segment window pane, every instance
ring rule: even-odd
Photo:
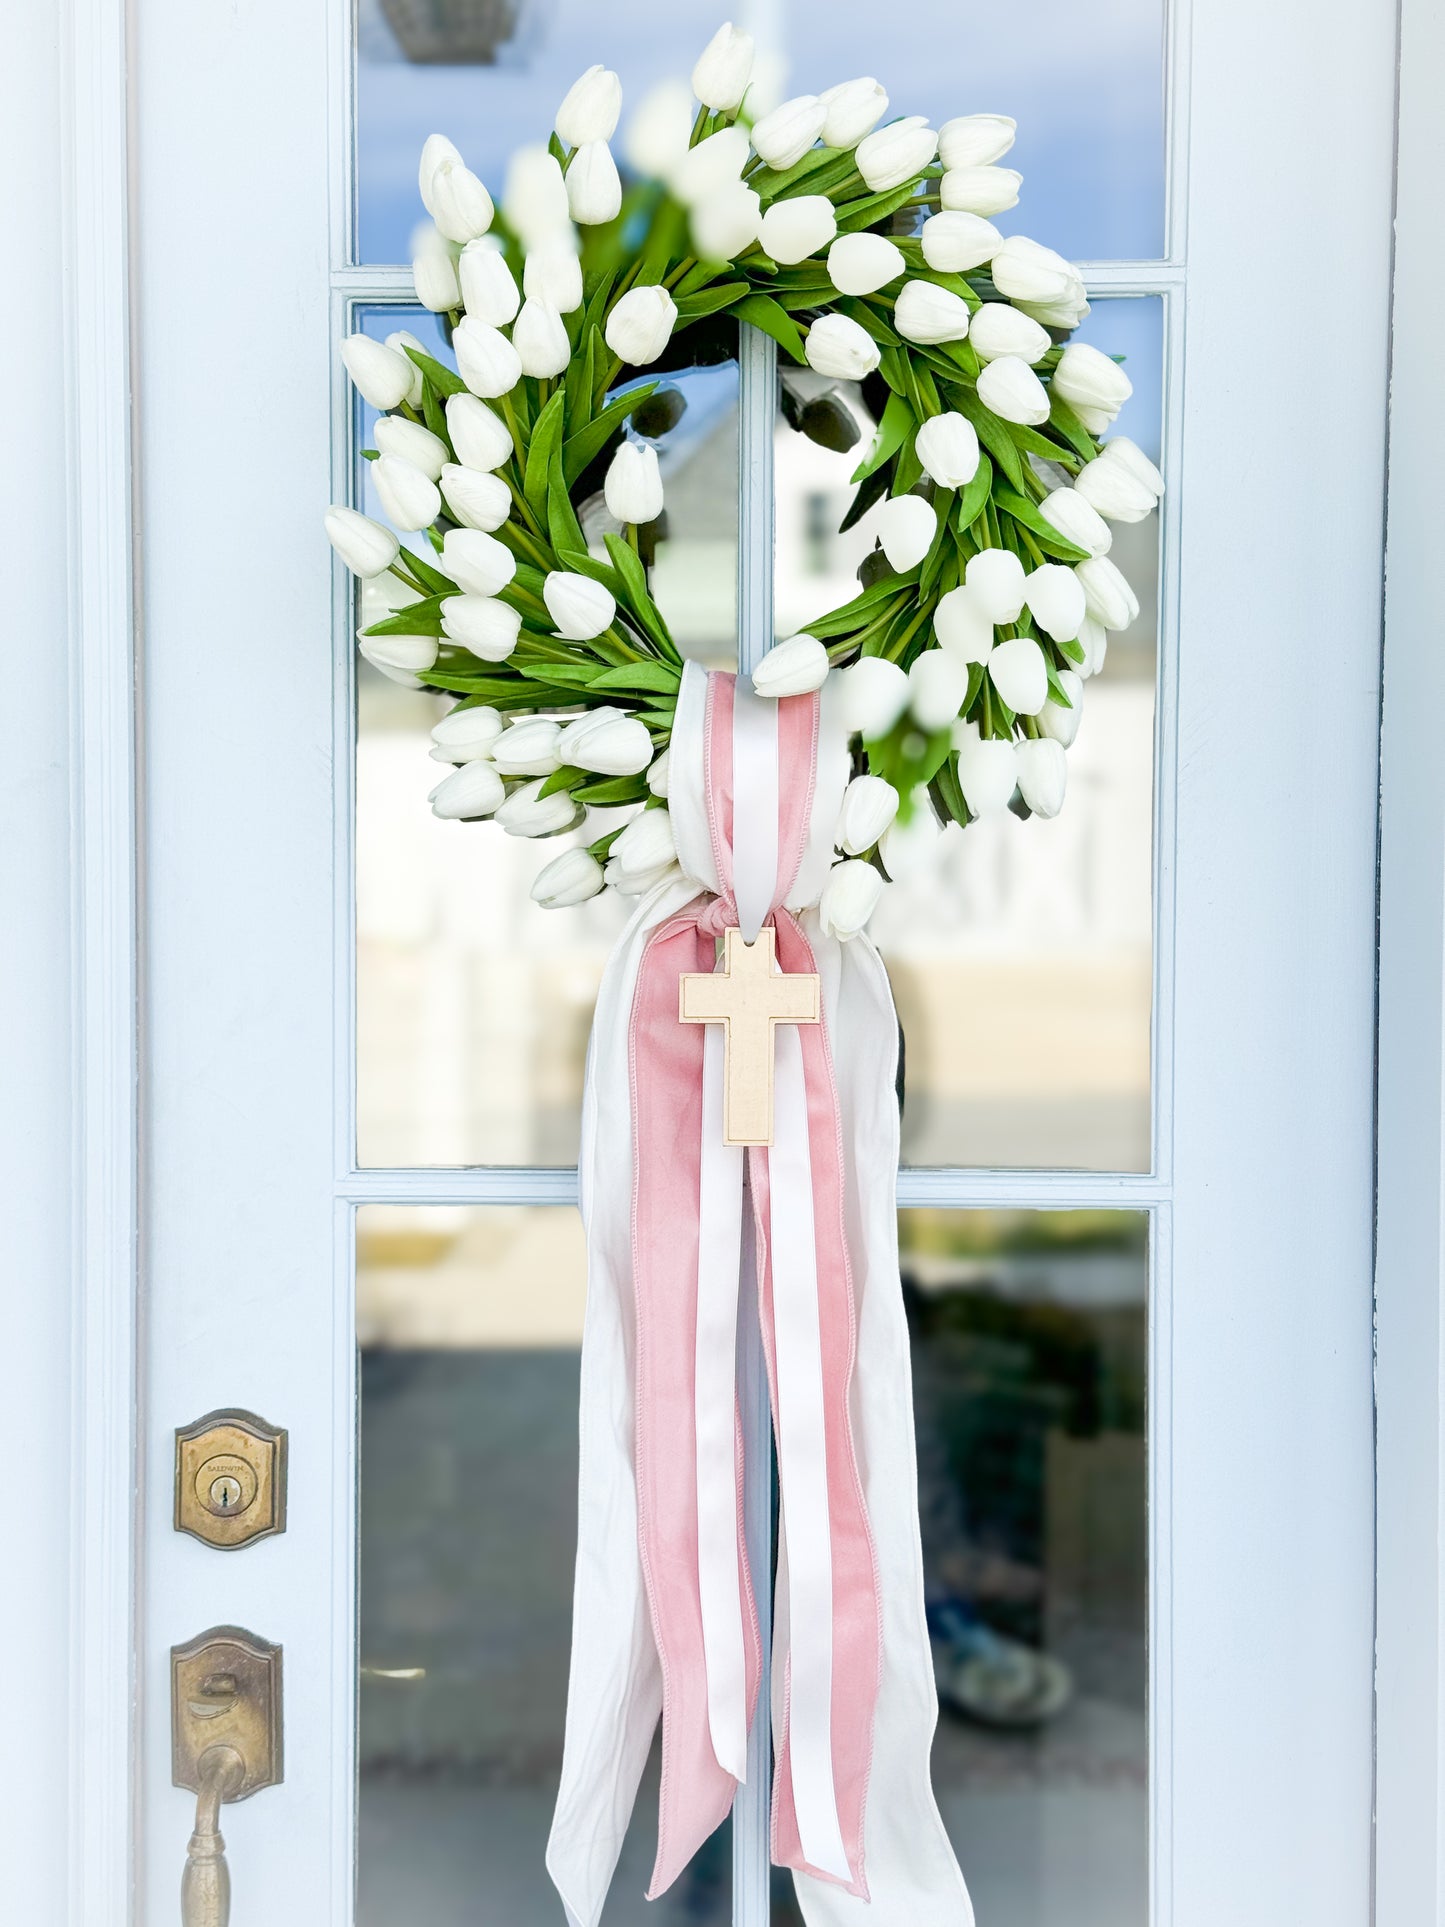
[[[1130,629],[1111,638],[1105,671],[1086,685],[1083,721],[1069,756],[1069,795],[1057,819],[1021,822],[1009,815],[948,831],[927,874],[889,889],[871,927],[889,968],[905,1042],[904,1162],[912,1164],[1143,1170],[1150,1164],[1150,1039],[1152,943],[1152,817],[1158,517],[1115,528],[1113,553],[1139,596],[1141,615]],[[834,454],[780,419],[776,437],[776,624],[783,637],[856,594],[856,568],[874,546],[873,513],[842,537],[835,532],[853,494],[849,479],[873,425],[858,387],[787,371],[795,399],[836,386],[865,431],[855,450]],[[1149,298],[1096,302],[1078,335],[1125,359],[1135,390],[1117,426],[1157,458],[1162,384],[1161,303]]]
[[[741,17],[760,42],[755,99],[763,105],[862,73],[877,73],[898,113],[924,113],[937,124],[956,114],[984,111],[1010,114],[1020,123],[1010,163],[1025,175],[1023,202],[999,221],[1006,231],[1027,232],[1075,258],[1155,257],[1163,246],[1163,0],[1037,0],[1024,17],[1006,8],[961,9],[929,0],[910,9],[904,33],[882,31],[878,9],[862,0],[780,0],[765,13]],[[443,130],[495,192],[510,154],[519,144],[546,138],[558,102],[579,72],[595,60],[617,68],[630,103],[658,80],[686,75],[721,18],[717,6],[689,0],[663,8],[630,0],[601,13],[581,0],[554,0],[554,4],[443,5],[437,0],[358,0],[357,153],[360,260],[389,262],[408,258],[408,236],[421,215],[415,176],[426,135]]]
[[[571,1210],[364,1207],[358,1214],[358,1329],[361,1351],[359,1927],[390,1927],[413,1919],[430,1927],[549,1927],[562,1913],[543,1861],[561,1762],[576,1520],[578,1365],[586,1278],[580,1223]],[[644,1902],[656,1837],[656,1759],[644,1781],[604,1918],[605,1927],[721,1927],[731,1918],[730,1827],[720,1828],[683,1878],[657,1903]]]

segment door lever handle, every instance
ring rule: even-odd
[[[171,1651],[173,1782],[196,1793],[195,1824],[187,1845],[181,1888],[181,1927],[230,1927],[231,1880],[219,1823],[219,1808],[282,1781],[282,1704],[281,1649],[238,1627],[216,1627]]]
[[[221,1745],[208,1748],[198,1762],[199,1785],[196,1802],[195,1825],[186,1848],[186,1861],[181,1884],[181,1927],[229,1927],[231,1892],[230,1874],[225,1855],[225,1841],[219,1829],[219,1807],[225,1801],[234,1797],[243,1782],[245,1770],[242,1758],[232,1747]]]

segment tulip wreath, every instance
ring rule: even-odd
[[[917,116],[885,122],[887,94],[870,78],[791,100],[749,124],[750,38],[725,25],[700,57],[691,84],[649,95],[625,131],[626,182],[610,153],[622,102],[617,75],[593,66],[566,95],[549,141],[513,156],[499,208],[450,142],[433,135],[421,156],[420,192],[431,219],[415,254],[417,296],[439,317],[457,366],[446,366],[405,333],[341,344],[355,386],[378,411],[371,474],[394,528],[426,535],[422,554],[356,510],[333,506],[326,520],[335,549],[358,576],[392,575],[410,601],[360,633],[361,652],[393,678],[462,698],[434,729],[434,757],[458,765],[432,794],[438,815],[496,818],[512,834],[546,836],[573,829],[591,808],[645,807],[545,867],[533,893],[547,905],[581,901],[608,883],[636,895],[667,874],[674,857],[666,816],[666,755],[683,660],[648,585],[664,492],[656,445],[681,403],[660,372],[678,363],[677,337],[749,324],[774,338],[784,363],[856,384],[875,425],[844,528],[874,509],[877,543],[851,600],[768,652],[753,677],[761,694],[797,694],[842,671],[856,759],[824,915],[842,935],[861,924],[909,841],[1008,807],[1056,813],[1086,677],[1101,667],[1108,631],[1128,625],[1139,606],[1109,554],[1113,522],[1143,519],[1163,488],[1155,466],[1126,438],[1098,441],[1131,389],[1115,360],[1067,338],[1089,309],[1077,271],[1049,248],[1000,233],[988,217],[1015,205],[1020,176],[997,163],[1013,142],[1011,119],[974,113],[933,129]],[[826,445],[846,448],[859,429],[841,398],[807,379],[791,388],[792,419]]]

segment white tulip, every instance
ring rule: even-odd
[[[495,212],[491,197],[482,181],[460,161],[444,161],[432,174],[428,210],[441,234],[454,243],[462,244],[483,234],[490,228]]]
[[[1017,714],[1035,715],[1047,702],[1048,686],[1046,661],[1041,646],[1031,637],[1017,637],[998,643],[988,659],[987,672],[1002,701]]]
[[[677,321],[677,308],[671,292],[659,285],[631,287],[617,302],[607,317],[604,332],[605,343],[619,359],[631,366],[646,366],[655,361],[667,346]]]
[[[971,558],[965,567],[965,583],[978,597],[982,606],[994,624],[1014,623],[1021,613],[1025,592],[1025,574],[1021,561],[1011,550],[990,547]]]
[[[872,864],[851,857],[835,865],[828,874],[818,905],[819,920],[824,933],[840,941],[850,941],[863,930],[877,906],[884,887],[884,878]]]
[[[419,530],[433,523],[441,508],[441,498],[436,485],[421,469],[402,457],[382,454],[370,467],[370,474],[382,507],[394,526],[405,531]]]
[[[1006,302],[987,302],[973,314],[970,330],[970,340],[980,360],[986,362],[1005,356],[1013,356],[1031,364],[1037,362],[1053,346],[1048,331],[1040,324]]]
[[[605,885],[602,865],[586,849],[567,849],[543,867],[532,884],[530,893],[532,900],[544,908],[573,907],[598,894]]]
[[[1010,236],[994,256],[992,278],[998,291],[1008,299],[1036,303],[1050,302],[1066,297],[1079,277],[1071,264],[1056,252],[1023,236]]]
[[[432,198],[432,182],[438,170],[444,166],[463,166],[463,160],[459,151],[447,136],[432,134],[424,142],[419,160],[418,181],[420,196],[429,214],[433,213]]]
[[[385,573],[396,559],[401,545],[394,533],[376,521],[346,506],[332,505],[327,509],[324,520],[326,533],[336,554],[352,573],[363,579],[370,579]]]
[[[1000,814],[1007,809],[1017,783],[1015,743],[1011,740],[982,739],[977,723],[956,726],[954,733],[959,784],[971,817],[984,818]]]
[[[571,218],[582,225],[599,225],[614,220],[620,211],[622,195],[620,176],[606,140],[599,139],[580,146],[573,155],[565,175]]]
[[[511,492],[505,482],[495,474],[456,464],[448,464],[443,468],[440,478],[442,492],[453,519],[469,528],[490,532],[500,528],[507,520],[512,504]]]
[[[489,471],[500,467],[512,453],[512,438],[505,424],[485,403],[470,393],[457,393],[447,399],[445,411],[448,433],[459,461],[468,468]]]
[[[891,567],[901,574],[917,567],[929,553],[938,532],[938,516],[933,504],[914,493],[888,499],[879,510],[876,523],[878,540]]]
[[[562,758],[558,752],[561,729],[554,720],[532,716],[512,722],[497,739],[492,754],[496,768],[506,776],[546,776],[561,766]]]
[[[675,864],[662,865],[652,870],[641,872],[625,871],[615,859],[610,859],[605,867],[604,874],[606,883],[620,895],[634,898],[646,895],[659,884],[672,881],[681,875],[680,867]]]
[[[825,146],[841,149],[853,149],[876,125],[888,107],[888,95],[873,77],[861,77],[828,88],[819,97],[827,110],[821,136]]]
[[[959,166],[945,172],[940,183],[940,199],[943,210],[967,212],[984,217],[996,215],[1017,206],[1022,177],[1016,170],[989,166]]]
[[[387,634],[374,636],[359,632],[357,639],[360,653],[377,668],[387,672],[395,672],[394,679],[400,681],[407,677],[420,688],[418,676],[433,667],[439,652],[439,641],[435,636],[416,634]]]
[[[1097,411],[1106,417],[1105,427],[1132,393],[1132,383],[1116,362],[1089,344],[1075,343],[1065,348],[1052,375],[1052,390],[1077,411]]]
[[[565,325],[559,312],[544,302],[529,299],[524,302],[513,328],[512,339],[524,374],[537,378],[547,378],[562,374],[570,361],[571,348]]]
[[[566,229],[569,222],[568,195],[560,164],[544,145],[534,144],[516,149],[509,162],[503,197],[503,211],[509,226],[528,249]]]
[[[935,213],[924,221],[920,236],[924,259],[931,268],[940,272],[966,273],[988,262],[1002,243],[1002,235],[992,223],[973,213],[957,210]]]
[[[666,799],[669,793],[669,766],[670,750],[664,750],[649,767],[647,773],[647,785],[650,792],[659,798]]]
[[[833,242],[827,257],[827,272],[835,288],[844,295],[863,296],[875,292],[905,272],[906,262],[902,250],[884,236],[867,232],[844,234]]]
[[[817,253],[832,241],[837,231],[836,215],[832,202],[824,195],[806,195],[777,200],[768,207],[762,216],[758,238],[764,253],[781,265],[793,265]]]
[[[885,737],[907,708],[909,696],[908,676],[900,665],[883,657],[865,656],[843,671],[840,679],[843,721],[850,735],[857,732],[867,742]]]
[[[1071,330],[1077,327],[1091,310],[1082,279],[1076,277],[1066,294],[1054,301],[1044,302],[1016,301],[1015,305],[1028,316],[1048,328]]]
[[[502,715],[494,708],[484,705],[455,707],[432,728],[431,737],[434,748],[446,761],[461,764],[488,757],[503,728]]]
[[[752,688],[758,696],[775,699],[809,693],[822,687],[830,670],[825,646],[811,635],[800,633],[772,646],[763,656],[751,673]]]
[[[1044,736],[1066,748],[1072,744],[1077,734],[1082,712],[1083,684],[1081,677],[1069,668],[1058,672],[1058,681],[1069,698],[1070,706],[1066,707],[1051,698],[1038,714],[1037,723]]]
[[[413,255],[413,286],[418,299],[423,306],[434,312],[445,313],[457,310],[462,304],[457,257],[438,234],[435,246],[424,246]]]
[[[622,89],[618,75],[598,64],[587,68],[565,95],[554,120],[554,127],[560,141],[568,147],[580,148],[592,142],[610,140],[616,129],[622,105]]]
[[[570,229],[564,229],[534,245],[524,260],[523,292],[526,299],[538,301],[564,315],[573,312],[582,305],[584,297],[583,273],[574,235]]]
[[[583,812],[566,790],[555,792],[544,798],[540,794],[545,778],[539,778],[516,789],[496,812],[495,819],[510,836],[540,837],[571,829]]]
[[[505,786],[497,771],[487,761],[471,761],[456,769],[432,790],[429,797],[433,812],[438,818],[455,820],[474,819],[492,815],[505,799]]]
[[[469,389],[478,396],[490,399],[510,392],[522,375],[521,362],[516,348],[498,329],[465,316],[454,330],[453,345],[459,373]]]
[[[562,760],[594,774],[614,776],[639,774],[648,768],[654,754],[650,733],[640,719],[611,706],[602,706],[583,715],[564,729],[559,747]]]
[[[1005,420],[1021,424],[1037,425],[1049,419],[1049,395],[1031,366],[1018,356],[999,356],[984,366],[977,379],[978,398],[992,413]]]
[[[945,651],[965,665],[986,662],[994,645],[994,623],[984,599],[976,588],[961,584],[941,597],[935,610],[934,627],[938,642]]]
[[[411,371],[410,385],[404,398],[412,407],[420,409],[423,401],[424,383],[421,370],[405,351],[409,349],[425,353],[424,345],[412,334],[403,330],[394,332],[385,338],[385,346],[401,357]]]
[[[1102,517],[1114,522],[1131,523],[1142,521],[1155,509],[1157,499],[1153,492],[1123,460],[1106,453],[1084,465],[1075,479],[1074,490],[1082,500]]]
[[[623,147],[628,161],[637,174],[656,180],[667,180],[687,152],[694,115],[693,97],[683,81],[669,80],[652,87],[633,112],[624,131]]]
[[[879,128],[861,141],[856,150],[856,166],[872,193],[885,192],[917,177],[935,158],[938,136],[923,117],[912,116]]]
[[[516,563],[512,552],[491,534],[470,529],[454,529],[445,534],[439,560],[442,571],[465,592],[483,596],[493,596],[510,583],[515,573]]]
[[[980,451],[976,430],[966,417],[955,411],[947,411],[922,423],[915,436],[915,451],[926,474],[940,487],[947,489],[962,489],[973,479],[979,467]]]
[[[1046,563],[1037,567],[1026,576],[1025,591],[1026,604],[1039,628],[1055,642],[1063,643],[1076,639],[1085,618],[1085,600],[1082,586],[1071,568],[1059,563]]]
[[[1062,807],[1066,790],[1067,765],[1064,747],[1056,739],[1044,738],[1019,741],[1016,750],[1016,762],[1018,786],[1024,801],[1034,815],[1044,818],[1056,817]]]
[[[693,246],[700,259],[712,261],[732,261],[756,244],[761,220],[761,202],[757,192],[738,181],[718,189],[695,203],[690,210],[690,226]]]
[[[906,821],[895,821],[881,839],[879,852],[890,881],[903,881],[923,874],[931,865],[943,833],[926,787],[921,785],[914,794],[911,812]]]
[[[753,69],[755,46],[751,35],[736,28],[729,22],[718,29],[695,64],[691,76],[692,89],[698,100],[713,112],[734,113],[742,103]]]
[[[835,845],[850,855],[859,855],[873,847],[888,829],[898,812],[900,799],[897,791],[890,783],[876,776],[865,774],[852,779],[845,789],[835,836]]]
[[[562,570],[553,570],[546,575],[543,586],[543,599],[558,634],[567,639],[588,640],[600,635],[612,624],[616,611],[615,598],[603,584],[581,574]]]
[[[517,610],[491,596],[478,593],[466,593],[444,599],[441,605],[443,628],[448,638],[482,660],[495,663],[507,660],[515,649],[521,626],[521,616]]]
[[[686,151],[670,177],[669,184],[676,199],[689,208],[727,187],[738,184],[750,152],[747,133],[741,127],[731,126],[719,130]]]
[[[803,95],[784,102],[756,122],[751,131],[752,146],[769,168],[781,172],[794,165],[814,144],[821,134],[828,115],[827,105],[817,96]]]
[[[878,367],[881,355],[878,345],[858,323],[841,314],[827,313],[812,322],[805,340],[805,354],[808,364],[815,372],[838,379],[859,380]]]
[[[1165,492],[1164,477],[1152,460],[1128,437],[1114,436],[1103,445],[1103,457],[1119,462],[1158,498]]]
[[[409,396],[414,375],[419,373],[407,357],[361,333],[354,333],[339,344],[340,355],[353,383],[365,400],[378,410],[387,411],[400,406]]]
[[[982,113],[951,118],[939,129],[939,156],[946,169],[990,166],[1011,149],[1014,143],[1017,122],[1009,116]]]
[[[1077,565],[1076,572],[1084,588],[1088,611],[1105,629],[1114,631],[1126,629],[1140,614],[1140,605],[1125,577],[1108,557],[1097,557]]]
[[[610,854],[624,874],[635,876],[670,867],[677,859],[677,851],[669,814],[665,808],[649,809],[643,810],[633,817],[612,844]]]
[[[916,279],[905,282],[896,299],[894,320],[898,331],[905,339],[923,345],[932,345],[965,339],[970,325],[970,309],[963,297],[932,282]]]
[[[910,711],[920,728],[931,733],[947,728],[956,720],[967,697],[969,681],[968,666],[940,647],[924,650],[909,669]]]
[[[1066,540],[1094,555],[1106,554],[1112,544],[1112,532],[1107,523],[1085,497],[1072,487],[1061,487],[1050,492],[1039,504],[1039,512]]]
[[[662,513],[664,498],[657,453],[653,447],[624,439],[611,460],[604,482],[604,500],[609,513],[621,524],[642,524],[652,522]]]
[[[507,325],[515,318],[521,299],[514,276],[501,251],[488,237],[468,244],[460,256],[459,277],[461,298],[468,316],[483,324],[497,328]]]
[[[1104,667],[1108,648],[1108,631],[1091,615],[1087,615],[1075,640],[1084,651],[1083,658],[1076,666],[1077,674],[1080,680],[1085,680],[1100,673]]]
[[[422,425],[398,416],[382,415],[375,421],[373,433],[376,446],[381,453],[408,461],[436,482],[449,458],[449,452],[445,442]]]

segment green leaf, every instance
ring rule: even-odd
[[[953,518],[956,528],[963,529],[970,527],[982,511],[989,498],[993,483],[993,467],[988,455],[981,452],[977,471],[971,480],[960,493]]]
[[[408,550],[404,552],[407,564],[418,579],[435,594],[453,594],[458,591],[452,579],[413,551]]]
[[[615,569],[624,587],[626,603],[642,628],[667,658],[680,663],[681,659],[669,632],[648,591],[644,569],[637,555],[623,538],[610,532],[603,538]]]
[[[917,191],[916,183],[910,182],[898,188],[868,195],[859,200],[840,205],[837,209],[837,226],[840,233],[853,232],[876,225],[885,220],[915,197]]]
[[[788,195],[795,188],[806,182],[805,192],[809,194],[826,193],[830,187],[840,185],[856,167],[852,151],[824,147],[811,150],[789,168],[780,171],[764,167],[749,176],[747,184],[756,190],[765,204]]]
[[[536,423],[526,453],[524,491],[527,501],[537,515],[541,516],[546,507],[548,480],[553,451],[561,442],[563,429],[565,397],[560,389],[547,402]]]
[[[424,381],[423,394],[423,412],[427,428],[450,446],[444,410],[441,402],[432,384]]]
[[[586,780],[586,772],[575,766],[562,765],[545,778],[538,797],[544,798],[563,790],[570,790]]]
[[[571,487],[605,446],[609,439],[636,407],[656,390],[658,382],[650,381],[626,392],[609,403],[588,424],[566,439],[563,449],[563,469],[567,487]]]
[[[698,319],[728,307],[736,300],[748,293],[750,284],[746,281],[732,281],[715,284],[676,301],[678,322],[682,324]]]
[[[995,492],[994,499],[997,508],[1034,534],[1041,547],[1062,560],[1075,562],[1089,559],[1090,551],[1070,542],[1044,517],[1035,505],[1009,490],[1001,489]]]
[[[955,754],[949,756],[940,766],[929,786],[935,801],[940,807],[940,812],[964,827],[972,820],[963,797],[957,774],[957,758]]]
[[[821,640],[849,635],[868,625],[885,613],[883,606],[908,586],[891,574],[862,592],[844,606],[808,623],[807,632]],[[906,595],[907,602],[914,600],[909,590]]]
[[[839,527],[840,534],[852,528],[878,500],[889,494],[893,471],[891,463],[886,463],[865,480],[859,488]]]
[[[854,483],[862,482],[875,473],[883,463],[890,459],[914,431],[917,421],[907,400],[901,395],[890,393],[872,447],[851,478]]]
[[[586,551],[586,541],[572,503],[564,472],[562,447],[554,443],[548,472],[546,501],[548,529],[553,548],[559,557],[567,550]]]
[[[681,683],[681,668],[656,660],[611,668],[591,679],[590,686],[595,689],[610,691],[675,694]]]
[[[649,794],[644,773],[633,776],[604,778],[583,784],[573,792],[579,802],[600,806],[645,800]]]
[[[411,603],[404,609],[367,626],[363,633],[369,636],[416,634],[441,636],[443,632],[441,612],[442,595]]]
[[[1022,459],[1003,422],[980,402],[975,394],[960,390],[954,397],[958,409],[973,423],[980,441],[997,466],[1021,494],[1025,488]]]
[[[1055,665],[1046,658],[1046,668],[1049,690],[1048,700],[1060,706],[1071,709],[1073,705],[1059,678],[1059,673]]]
[[[1078,416],[1062,397],[1056,395],[1050,388],[1050,421],[1086,462],[1093,459],[1098,452],[1093,438]]]
[[[466,384],[458,375],[423,351],[408,346],[405,352],[439,394],[446,397],[466,391]]]
[[[756,327],[779,343],[798,364],[805,363],[804,339],[796,324],[784,308],[772,297],[762,294],[753,294],[736,304],[734,312],[738,320]]]

